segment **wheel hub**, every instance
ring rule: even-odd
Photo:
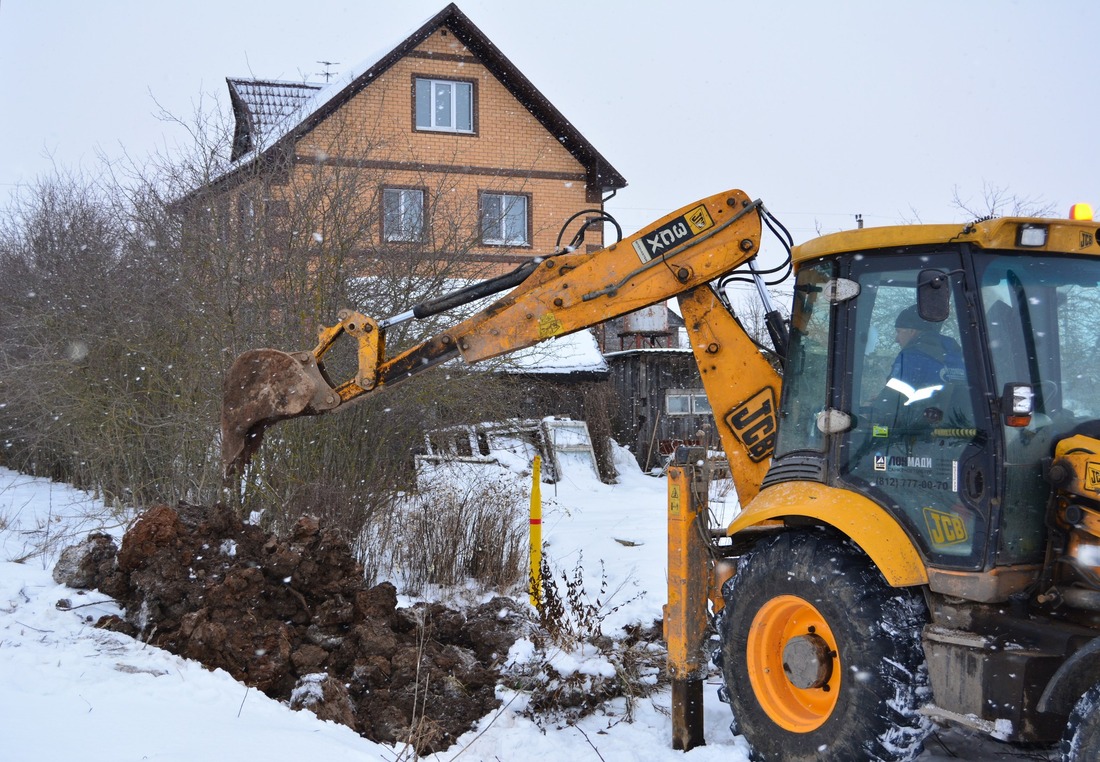
[[[811,689],[820,688],[828,683],[832,670],[832,652],[827,642],[815,633],[792,637],[786,644],[783,650],[783,668],[788,680],[796,687],[802,689]]]
[[[758,702],[770,719],[786,730],[798,733],[810,732],[822,726],[835,709],[840,693],[842,674],[836,638],[821,612],[807,600],[793,595],[779,595],[765,602],[756,613],[750,626],[746,646],[746,661],[749,679]]]

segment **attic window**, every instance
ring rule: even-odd
[[[419,130],[445,131],[463,133],[474,133],[474,87],[473,82],[422,78],[417,77],[415,81],[415,127]]]

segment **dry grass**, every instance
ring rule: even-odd
[[[410,496],[394,505],[388,512],[373,512],[362,533],[361,554],[368,580],[391,579],[404,594],[417,595],[432,587],[474,585],[480,589],[504,592],[516,591],[526,579],[528,540],[525,491],[514,481],[504,476],[497,478],[485,478],[465,484],[443,485],[426,494]]]

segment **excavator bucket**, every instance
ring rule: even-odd
[[[279,421],[304,415],[316,415],[339,406],[340,397],[325,377],[312,352],[288,353],[272,349],[249,350],[238,357],[229,371],[224,384],[221,416],[222,460],[226,477],[240,471],[259,447],[265,429]]]

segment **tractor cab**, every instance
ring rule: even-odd
[[[1058,443],[1077,434],[1100,437],[1100,259],[1096,223],[1009,218],[965,225],[910,226],[855,230],[819,238],[794,250],[798,271],[775,457],[765,485],[792,479],[819,481],[869,498],[898,521],[925,563],[930,589],[975,601],[999,601],[1035,587],[1048,548],[1048,512],[1053,493],[1049,470]],[[1097,454],[1095,462],[1071,464],[1063,457],[1055,474],[1078,487],[1078,511],[1052,518],[1069,532],[1073,523],[1091,525],[1100,492],[1100,442],[1089,439]],[[1075,539],[1076,557],[1066,557],[1076,582],[1091,582],[1100,571],[1100,553],[1095,534],[1088,530]]]

